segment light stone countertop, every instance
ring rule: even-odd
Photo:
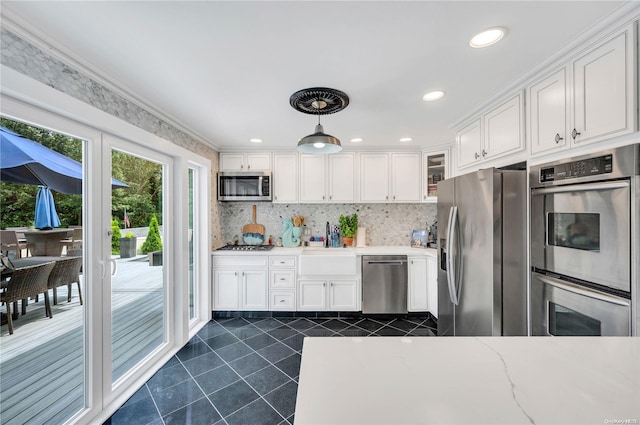
[[[322,424],[343,425],[463,424],[640,424],[640,337],[467,337],[413,338],[389,337],[367,338],[307,338],[304,342],[295,415],[295,425]]]
[[[415,248],[408,246],[369,246],[367,247],[339,248],[305,247],[297,247],[293,248],[279,247],[275,247],[267,251],[212,251],[212,255],[300,255],[305,251],[321,251],[329,254],[352,252],[356,255],[396,255],[419,256],[427,256],[436,257],[437,253],[437,249],[425,248]]]

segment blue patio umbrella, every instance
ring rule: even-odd
[[[55,207],[53,196],[48,187],[44,186],[40,186],[36,198],[36,200],[34,227],[40,229],[48,229],[60,226],[60,221],[57,213]]]
[[[52,150],[38,143],[0,126],[0,180],[7,182],[40,185],[46,186],[61,193],[70,194],[82,194],[82,164],[66,156]],[[127,184],[112,178],[112,188],[128,187]]]

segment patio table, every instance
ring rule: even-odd
[[[33,256],[61,256],[63,246],[61,241],[66,237],[68,233],[73,231],[73,229],[63,228],[57,228],[59,229],[45,230],[28,230],[23,232]]]

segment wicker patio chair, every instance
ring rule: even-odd
[[[71,232],[70,230],[71,235],[65,239],[61,240],[62,247],[66,247],[67,251],[67,255],[69,255],[70,250],[82,249],[82,245],[83,231],[82,227],[75,227]]]
[[[49,300],[47,286],[48,277],[55,265],[55,262],[49,262],[39,265],[15,269],[11,277],[7,282],[5,291],[0,294],[0,300],[6,304],[8,326],[10,335],[13,334],[13,327],[11,307],[11,303],[22,300],[22,313],[25,314],[26,310],[26,299],[30,297],[34,297],[41,293],[44,293],[45,303],[45,313],[47,317],[52,318],[51,307]]]
[[[7,256],[9,251],[15,251],[15,258],[22,258],[22,250],[24,249],[28,250],[28,246],[26,242],[19,241],[17,233],[15,230],[0,230],[0,250],[3,252],[7,252]]]
[[[79,276],[82,263],[82,257],[70,257],[56,260],[55,265],[48,278],[47,288],[53,290],[53,304],[57,306],[57,288],[61,286],[67,285],[68,289],[68,294],[67,301],[71,302],[71,287],[73,283],[77,283],[78,288],[80,305],[84,304],[83,303]]]

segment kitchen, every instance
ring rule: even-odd
[[[366,164],[389,164],[393,153],[418,155],[418,167],[420,178],[414,183],[419,189],[419,199],[409,202],[362,202],[360,190],[362,182],[358,180],[363,168],[362,152],[354,144],[345,149],[345,153],[353,152],[354,174],[356,194],[351,202],[329,204],[295,201],[258,203],[257,222],[265,225],[266,235],[272,235],[277,240],[281,232],[283,219],[296,215],[304,216],[311,233],[324,234],[325,222],[337,223],[339,215],[357,212],[367,229],[366,244],[372,246],[403,246],[410,252],[421,252],[416,248],[410,248],[411,230],[422,229],[433,224],[438,213],[434,202],[421,202],[429,193],[423,193],[425,156],[443,153],[452,176],[491,166],[501,167],[525,161],[531,165],[594,152],[612,147],[637,143],[637,107],[629,108],[633,118],[629,123],[626,133],[586,144],[568,143],[570,131],[558,136],[564,139],[564,147],[547,150],[546,146],[532,145],[523,137],[516,148],[511,151],[512,146],[506,146],[507,152],[490,159],[481,158],[475,163],[476,156],[483,157],[483,150],[466,149],[464,142],[480,134],[480,146],[487,150],[490,146],[482,143],[489,140],[480,132],[481,126],[475,127],[475,122],[490,122],[496,106],[520,107],[518,116],[528,114],[524,101],[536,87],[537,78],[545,75],[546,68],[542,67],[528,80],[519,82],[512,87],[506,88],[486,102],[486,97],[471,104],[485,101],[486,105],[475,108],[473,112],[467,114],[469,107],[465,109],[465,119],[460,115],[444,119],[449,123],[459,119],[459,125],[455,125],[459,137],[456,142],[431,146],[426,149],[412,145],[402,145],[394,144],[390,147],[372,146],[369,159],[364,160]],[[250,203],[235,203],[227,204],[213,202],[210,209],[212,213],[211,248],[217,248],[234,239],[235,235],[241,236],[241,227],[251,221]],[[288,122],[292,122],[292,132],[294,136],[287,139],[287,148],[273,149],[265,147],[249,148],[239,142],[218,150],[224,154],[260,152],[272,152],[271,163],[276,185],[278,181],[277,160],[288,161],[294,148],[293,141],[311,131],[309,121],[286,105],[286,99],[293,91],[303,87],[310,87],[314,84],[301,84],[279,96],[284,97]],[[347,113],[358,106],[353,98],[352,104],[342,112],[334,116],[321,118],[329,133],[345,138],[352,137],[341,130],[343,124],[339,120],[342,114],[347,118]],[[619,30],[623,23],[632,19],[617,17],[618,21],[608,24],[614,32]],[[630,97],[633,104],[637,106],[637,83],[632,82],[629,88],[635,95]],[[528,136],[531,132],[526,129],[531,117],[527,115],[519,129]],[[594,39],[609,38],[609,31],[600,27],[599,36],[593,35]],[[546,63],[550,70],[560,63],[564,69],[565,59],[558,57],[555,63]],[[217,152],[211,169],[215,173],[217,165]],[[335,85],[339,88],[351,94],[350,88]],[[216,198],[212,177],[212,198]],[[635,63],[637,67],[637,45],[635,45]],[[508,95],[522,93],[520,98]],[[371,165],[370,169],[381,170],[375,165]],[[3,56],[3,64],[11,61]],[[293,163],[296,167],[300,164],[294,159]],[[293,191],[296,195],[300,193],[299,189]],[[262,106],[264,101],[255,101]],[[318,84],[329,84],[321,80]],[[308,169],[301,167],[297,172]],[[363,146],[370,142],[367,138]],[[296,159],[300,154],[293,153]],[[363,148],[365,154],[369,148]],[[572,56],[566,52],[565,57]],[[236,130],[242,126],[237,124]]]

